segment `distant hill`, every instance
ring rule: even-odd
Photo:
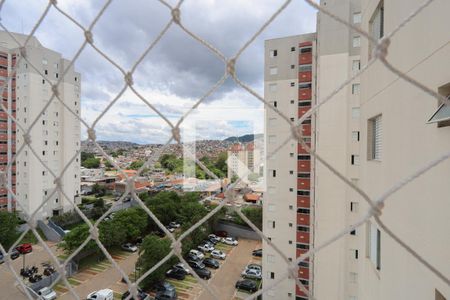
[[[255,134],[257,135],[252,134],[249,134],[241,136],[235,137],[237,136],[227,138],[222,141],[229,142],[237,142],[246,143],[251,142],[256,138],[262,138],[263,136],[263,134]]]

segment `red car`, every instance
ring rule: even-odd
[[[216,234],[216,236],[221,237],[228,237],[228,233],[225,231],[218,231],[214,234]]]
[[[32,245],[29,243],[24,243],[26,244],[22,244],[16,247],[16,250],[20,252],[22,254],[24,254],[32,252]]]

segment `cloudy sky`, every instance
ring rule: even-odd
[[[177,26],[172,26],[163,38],[138,66],[134,75],[135,88],[174,123],[185,112],[220,79],[224,72],[224,64],[206,48],[190,37]],[[233,56],[242,46],[279,7],[284,1],[274,0],[186,0],[181,7],[183,25],[210,43],[228,57]],[[156,0],[114,0],[93,29],[94,44],[126,70],[130,69],[146,48],[156,37],[171,17],[169,9]],[[201,122],[191,122],[202,138],[220,138],[254,132],[262,132],[263,115],[260,102],[237,85],[231,80],[227,80],[221,88],[201,105],[201,112],[197,113]],[[135,95],[128,90],[97,124],[97,138],[105,140],[123,140],[144,143],[166,142],[169,132],[169,126]],[[296,0],[264,31],[242,55],[236,67],[239,78],[263,95],[263,68],[264,40],[273,38],[315,31],[315,11],[301,0]],[[81,116],[91,124],[123,87],[123,76],[115,67],[88,46],[76,61],[75,67],[82,75],[82,107]],[[59,52],[71,60],[84,40],[83,32],[53,7],[35,35],[44,46]],[[49,2],[44,0],[7,0],[1,11],[1,21],[11,31],[28,34]],[[58,6],[86,27],[90,25],[105,1],[78,0],[58,0]],[[86,137],[86,129],[82,127],[82,137]],[[173,5],[176,1],[167,1]]]

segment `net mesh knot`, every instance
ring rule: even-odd
[[[58,87],[57,85],[52,85],[51,89],[53,94],[57,97],[59,96],[59,92]]]
[[[7,179],[6,172],[2,171],[0,171],[0,188],[5,188],[7,185]]]
[[[134,84],[133,77],[131,72],[127,72],[124,77],[124,79],[128,86],[132,86]]]
[[[93,36],[92,32],[88,30],[87,29],[84,33],[84,35],[86,40],[89,44],[93,44],[94,43]]]
[[[380,216],[382,215],[382,210],[384,207],[384,203],[382,202],[376,202],[370,209],[370,215],[379,217]]]
[[[182,243],[178,240],[172,243],[171,247],[176,255],[181,256],[182,254]]]
[[[94,128],[89,128],[87,132],[88,134],[88,138],[93,141],[97,140],[96,139],[96,133]]]
[[[31,143],[31,137],[29,133],[24,133],[26,134],[23,134],[24,143],[27,145],[30,145]]]
[[[182,142],[181,141],[181,136],[179,127],[176,127],[172,129],[172,133],[173,137],[177,142],[178,143]]]
[[[297,140],[301,140],[303,137],[303,127],[301,124],[296,126],[291,126],[291,133],[293,138]]]
[[[227,72],[230,76],[234,77],[236,76],[235,72],[235,68],[236,60],[237,59],[233,58],[229,60],[228,61],[226,67],[227,65]]]
[[[387,55],[388,55],[388,50],[390,43],[390,39],[388,38],[384,38],[380,40],[374,49],[374,54],[373,52],[374,57],[375,57],[381,60],[385,60]]]
[[[99,238],[99,231],[97,227],[93,227],[88,231],[90,232],[90,236],[92,240],[98,240]]]
[[[19,51],[21,56],[25,58],[27,57],[27,52],[25,47],[20,47]]]
[[[173,8],[171,12],[173,21],[175,22],[173,23],[180,24],[181,20],[181,12],[179,8]]]

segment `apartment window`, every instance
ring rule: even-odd
[[[297,211],[297,213],[308,214],[310,214],[310,209],[308,208],[298,208]]]
[[[269,272],[269,277],[270,279],[274,279],[275,277],[275,273],[273,272]]]
[[[46,139],[44,142],[44,145],[48,145],[48,141]]]
[[[301,281],[302,285],[307,286],[309,285],[309,281],[308,280],[300,279],[300,283]]]
[[[294,171],[293,173],[293,170],[290,170],[289,173],[291,175],[293,175]]]
[[[45,156],[46,154],[46,152],[44,151],[42,151],[42,155]]]
[[[444,294],[441,294],[436,288],[435,290],[435,300],[446,300],[446,298],[442,295]]]
[[[311,101],[299,101],[298,106],[301,107],[307,107],[311,106]]]
[[[370,260],[371,260],[377,269],[378,270],[380,270],[381,264],[381,257],[380,253],[381,249],[381,243],[380,239],[381,237],[381,233],[379,229],[377,228],[375,224],[369,222],[368,225],[369,225],[368,232],[369,230],[368,238],[369,236],[368,245],[369,243],[368,251]]]
[[[48,75],[48,70],[44,70],[44,74],[47,75]]]
[[[354,258],[357,259],[359,258],[359,251],[356,249],[353,250],[354,256]]]
[[[310,158],[311,160],[310,155],[298,155],[298,160],[310,160]]]
[[[350,235],[356,235],[356,229],[352,229],[354,230],[350,231]]]
[[[360,108],[358,107],[353,107],[352,110],[352,118],[355,119],[359,118],[360,116]]]
[[[350,205],[350,211],[353,212],[358,212],[358,206],[359,206],[358,202],[351,202]]]
[[[268,223],[267,223],[269,228],[275,228],[275,221],[270,221],[269,219]]]
[[[297,175],[298,178],[310,178],[310,173],[300,173],[300,171]]]
[[[299,68],[299,72],[305,72],[312,71],[312,65],[310,64],[308,65],[300,65]]]
[[[295,68],[295,65],[290,65],[290,68],[293,69]]]
[[[438,109],[432,116],[428,121],[427,123],[438,123],[438,127],[450,126],[450,106],[445,104],[441,104]],[[446,98],[450,100],[450,95]]]
[[[294,157],[294,153],[290,153],[290,155],[289,153],[290,157]]]
[[[295,119],[294,118],[290,118],[290,121],[293,122],[294,122]]]
[[[354,13],[353,14],[353,22],[354,24],[358,24],[361,23],[361,12],[356,12]]]
[[[293,210],[293,206],[291,205],[289,205],[289,210]]]
[[[350,272],[349,275],[349,279],[350,283],[357,283],[358,275],[356,272]]]
[[[302,53],[311,53],[312,51],[312,47],[303,47],[305,48],[301,48],[300,51]]]
[[[352,84],[352,94],[354,95],[358,95],[360,92],[360,84]]]
[[[308,196],[310,195],[310,191],[306,190],[298,190],[297,193],[298,196]]]
[[[45,84],[45,79],[42,79],[42,84]]]
[[[278,56],[277,55],[277,50],[270,50],[269,55],[271,58]]]
[[[276,170],[272,170],[272,176],[275,177],[276,177]]]
[[[354,48],[360,47],[361,43],[361,39],[360,36],[354,36],[353,39],[352,44]]]
[[[291,52],[293,52],[297,49],[295,47],[291,47]]]
[[[291,223],[288,224],[289,227],[293,227],[293,224]]]
[[[270,67],[269,71],[270,75],[277,75],[278,73],[278,68],[276,67]]]
[[[351,155],[351,164],[354,165],[358,165],[360,164],[360,160],[359,155]]]
[[[382,142],[382,132],[381,115],[378,116],[368,120],[368,159],[371,160],[381,160]]]
[[[361,141],[360,140],[360,132],[358,131],[352,131],[352,141],[357,142]]]
[[[290,85],[291,87],[295,87],[295,82],[291,82]]]
[[[352,71],[355,73],[360,70],[360,60],[353,60],[352,65]]]
[[[58,78],[59,77],[58,73],[55,73],[55,78]]]
[[[309,249],[309,244],[305,244],[297,243],[297,246],[295,246],[299,249]]]
[[[299,89],[310,89],[312,88],[312,84],[310,83],[299,83]]]
[[[269,102],[273,107],[277,107],[277,101],[272,101],[270,102]]]
[[[374,12],[371,19],[369,23],[370,31],[371,34],[374,39],[377,40],[381,39],[384,35],[384,4],[381,0],[378,6]]]
[[[277,90],[277,84],[275,83],[271,84],[269,84],[269,90],[272,92],[276,92]]]
[[[310,230],[308,226],[298,225],[297,226],[297,230],[303,232],[310,232]]]

